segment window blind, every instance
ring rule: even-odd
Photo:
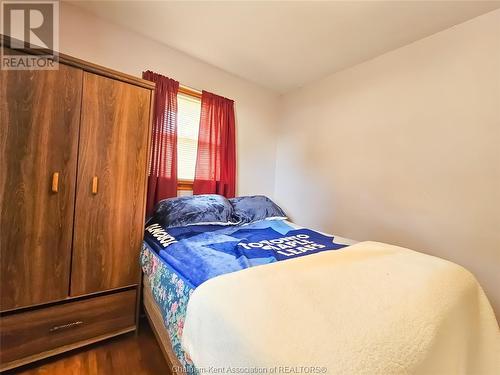
[[[177,130],[178,134],[177,145],[177,172],[179,180],[194,180],[196,159],[197,155],[198,137],[201,106],[201,99],[180,93],[177,94],[178,106]]]

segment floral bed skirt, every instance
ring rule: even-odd
[[[183,350],[181,346],[181,341],[188,301],[194,289],[192,285],[181,277],[162,259],[145,243],[143,243],[140,259],[142,269],[150,284],[153,296],[160,309],[165,326],[169,335],[173,350],[176,355],[188,374],[197,374],[196,369]]]

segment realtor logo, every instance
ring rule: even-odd
[[[53,70],[58,68],[59,32],[59,1],[8,1],[6,0],[1,2],[1,23],[2,35],[10,37],[10,49],[2,44],[0,68],[3,70],[21,70],[34,69]],[[37,54],[25,54],[22,50],[27,48],[35,50]]]

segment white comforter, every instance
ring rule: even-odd
[[[374,242],[363,242],[338,251],[331,251],[248,269],[214,278],[197,287],[189,302],[182,340],[184,348],[199,370],[208,372],[221,371],[284,373],[377,374],[500,374],[500,333],[491,307],[483,291],[471,273],[459,266],[447,261],[402,248]]]

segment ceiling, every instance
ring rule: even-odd
[[[101,17],[253,82],[278,92],[283,93],[427,36],[492,10],[500,7],[500,1],[449,1],[338,1],[322,2],[300,1],[289,2],[269,1],[200,2],[184,1],[78,1],[72,2]]]

